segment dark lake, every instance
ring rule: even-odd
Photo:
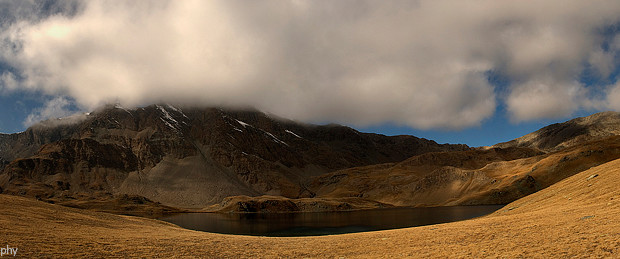
[[[287,213],[259,213],[237,214],[201,213],[191,213],[181,214],[165,217],[160,219],[177,225],[184,228],[208,232],[242,235],[271,236],[302,236],[325,235],[393,229],[444,223],[469,219],[489,214],[503,207],[503,205],[486,205],[482,206],[465,206],[422,208],[397,208],[342,212]]]

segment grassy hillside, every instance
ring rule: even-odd
[[[52,256],[118,256],[163,257],[171,256],[244,257],[344,257],[348,258],[389,257],[539,257],[617,257],[620,252],[620,190],[617,185],[620,181],[620,160],[616,160],[579,173],[545,189],[516,201],[488,216],[467,221],[413,228],[332,236],[283,238],[253,237],[205,233],[182,229],[170,224],[155,220],[87,211],[59,206],[24,198],[0,194],[0,239],[10,246],[19,248],[18,255],[31,257]]]

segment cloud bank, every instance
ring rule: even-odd
[[[209,105],[250,106],[282,116],[305,121],[332,121],[363,126],[387,122],[423,129],[436,128],[456,129],[474,126],[493,115],[499,105],[503,105],[514,122],[567,116],[579,109],[620,109],[620,86],[608,78],[616,75],[620,40],[614,28],[620,23],[620,2],[599,0],[498,1],[488,0],[460,1],[423,0],[261,1],[238,0],[216,1],[103,1],[93,0],[79,3],[47,1],[65,12],[31,11],[2,24],[0,59],[10,68],[1,75],[3,91],[39,91],[51,95],[68,96],[82,109],[91,109],[104,103],[117,102],[127,106],[141,105],[160,101]],[[585,70],[610,83],[590,87],[579,79]],[[508,86],[500,88],[488,79],[490,73],[500,74],[509,81]],[[42,9],[40,2],[30,2],[33,10]]]

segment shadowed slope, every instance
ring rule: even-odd
[[[0,174],[0,192],[33,197],[53,202],[62,203],[78,199],[107,196],[112,199],[120,195],[140,195],[169,206],[188,208],[202,208],[222,201],[225,197],[243,195],[251,196],[276,195],[292,198],[314,197],[314,193],[306,187],[310,177],[349,167],[399,161],[414,155],[429,152],[470,149],[464,145],[441,145],[432,141],[409,136],[386,136],[359,132],[351,128],[337,125],[318,126],[298,123],[250,110],[228,110],[213,108],[180,108],[169,105],[152,105],[144,108],[128,109],[118,106],[108,106],[83,117],[73,124],[55,125],[56,120],[44,122],[22,133],[10,135],[0,135],[0,147],[13,147],[15,154],[10,157],[0,151],[0,163],[7,164]]]

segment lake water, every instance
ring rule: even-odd
[[[489,214],[503,207],[503,205],[485,205],[483,206],[465,206],[422,208],[397,208],[342,212],[298,213],[250,213],[246,214],[192,213],[181,214],[165,217],[160,219],[177,225],[184,228],[207,232],[242,235],[269,236],[305,236],[339,234],[402,228],[443,223],[469,219]]]

